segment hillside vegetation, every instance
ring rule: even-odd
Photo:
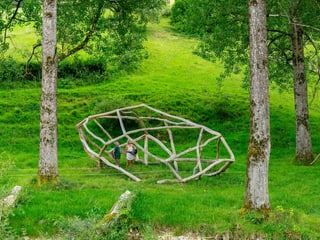
[[[163,231],[172,231],[175,236],[194,231],[203,236],[211,237],[228,232],[235,238],[244,239],[255,233],[260,233],[270,239],[319,239],[320,207],[319,194],[320,196],[320,160],[311,166],[298,166],[291,163],[295,149],[295,136],[294,103],[291,91],[280,93],[277,87],[271,85],[271,133],[272,145],[269,180],[269,192],[272,211],[268,219],[256,213],[242,214],[241,210],[244,198],[246,174],[246,155],[249,132],[249,92],[241,87],[242,75],[234,75],[220,83],[216,81],[223,68],[222,64],[209,62],[193,54],[197,42],[193,39],[175,33],[170,27],[167,19],[163,19],[160,25],[149,25],[149,40],[145,43],[150,55],[133,74],[119,76],[102,82],[93,80],[89,83],[81,82],[81,79],[59,79],[58,99],[59,139],[59,167],[60,183],[52,185],[37,186],[36,181],[39,147],[39,123],[40,87],[38,83],[29,83],[22,87],[0,90],[0,169],[1,199],[16,185],[20,185],[24,188],[16,207],[7,218],[0,223],[0,239],[20,239],[25,236],[42,238],[83,239],[98,239],[103,238],[95,230],[95,226],[111,208],[120,195],[128,189],[136,195],[132,208],[125,219],[109,230],[104,239],[123,239],[128,230],[142,232],[145,239],[153,239]],[[235,154],[236,160],[226,171],[217,177],[207,178],[182,184],[171,184],[157,185],[156,180],[163,178],[174,178],[164,166],[143,166],[136,164],[133,172],[144,181],[137,183],[109,168],[98,169],[95,162],[83,151],[75,125],[87,116],[138,103],[144,103],[163,111],[189,119],[219,132],[223,135]],[[319,96],[310,107],[310,119],[314,153],[320,153],[320,119]],[[125,166],[125,159],[122,155],[121,166]]]

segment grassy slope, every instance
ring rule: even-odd
[[[289,94],[279,95],[276,89],[271,91],[272,140],[272,152],[270,164],[270,183],[269,188],[271,205],[277,214],[273,220],[258,224],[256,216],[241,217],[240,213],[245,189],[245,170],[249,115],[248,93],[240,87],[240,76],[234,76],[224,82],[220,89],[214,80],[221,70],[220,64],[212,64],[191,54],[196,42],[172,33],[164,21],[161,26],[150,26],[150,40],[147,44],[150,54],[149,59],[143,63],[140,70],[135,74],[112,80],[102,84],[68,89],[59,89],[59,164],[62,183],[54,188],[46,187],[39,188],[32,185],[36,172],[38,157],[38,129],[40,89],[36,88],[0,91],[0,131],[1,137],[0,152],[1,166],[0,183],[7,188],[19,183],[25,187],[24,196],[10,219],[12,227],[20,234],[24,231],[28,235],[55,234],[66,221],[78,217],[85,219],[94,216],[98,218],[111,208],[113,203],[121,193],[128,189],[138,194],[132,212],[137,223],[166,226],[174,226],[182,231],[186,229],[205,232],[218,231],[234,228],[237,223],[246,231],[282,232],[287,228],[293,229],[291,215],[287,214],[292,209],[297,231],[315,237],[320,219],[319,187],[320,181],[319,171],[320,163],[311,168],[291,165],[290,161],[294,154],[294,122],[293,101]],[[155,181],[168,175],[163,167],[147,168],[136,166],[135,172],[145,180],[141,183],[135,183],[109,169],[98,170],[94,168],[94,164],[84,152],[78,138],[75,124],[88,115],[122,106],[142,102],[171,113],[182,116],[203,124],[222,133],[235,153],[236,161],[225,173],[218,177],[192,182],[182,185],[155,185]],[[317,124],[320,118],[317,106],[313,106],[311,116],[313,139],[315,152],[319,152],[319,128]]]

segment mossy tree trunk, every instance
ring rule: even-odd
[[[270,125],[269,102],[269,92],[268,63],[267,37],[266,14],[266,0],[249,0],[249,23],[250,45],[250,76],[251,80],[250,93],[250,107],[251,111],[250,122],[250,137],[247,158],[247,176],[245,202],[244,206],[246,210],[259,210],[264,211],[270,208],[268,189],[268,167],[270,155]]]
[[[304,55],[303,29],[298,20],[293,17],[291,20],[291,29],[292,55],[293,59],[294,81],[294,96],[295,102],[296,124],[296,155],[295,157],[296,161],[306,164],[310,163],[313,159],[311,137],[309,123],[308,93],[307,85],[307,81],[305,72]]]
[[[38,182],[43,183],[49,181],[56,181],[58,174],[57,140],[57,68],[56,45],[57,0],[43,0],[43,22],[42,45],[42,91],[41,98],[40,121],[40,156],[38,170]]]

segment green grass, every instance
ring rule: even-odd
[[[238,231],[244,236],[254,232],[262,232],[275,239],[293,239],[297,234],[305,239],[316,239],[320,237],[318,230],[320,219],[320,204],[318,200],[320,179],[320,162],[311,167],[293,165],[295,142],[294,104],[291,93],[279,94],[278,90],[272,86],[270,94],[271,98],[271,122],[272,144],[269,177],[269,193],[272,212],[268,221],[257,214],[241,215],[241,209],[244,201],[246,172],[246,155],[249,132],[249,96],[247,91],[241,88],[241,75],[235,75],[225,80],[220,88],[216,80],[222,70],[222,65],[208,62],[193,54],[193,50],[196,46],[197,41],[172,32],[167,21],[163,20],[160,25],[150,25],[149,30],[149,41],[145,43],[149,53],[149,57],[134,74],[118,77],[95,85],[79,86],[74,85],[70,89],[58,88],[59,143],[59,173],[61,182],[56,185],[38,187],[34,182],[37,172],[39,145],[39,115],[40,87],[32,86],[22,89],[0,90],[0,183],[3,187],[2,196],[15,185],[23,185],[23,192],[18,204],[9,219],[12,234],[19,236],[46,237],[61,235],[68,229],[74,229],[75,236],[79,239],[87,233],[81,231],[94,231],[94,226],[110,209],[119,196],[127,189],[131,190],[136,196],[131,215],[132,224],[147,232],[151,225],[152,231],[164,228],[173,228],[177,235],[187,231],[197,231],[204,235],[211,235],[228,231]],[[223,134],[226,140],[234,152],[236,160],[227,171],[219,176],[181,184],[156,185],[156,180],[174,178],[165,166],[145,166],[136,164],[133,171],[143,182],[137,183],[109,168],[97,169],[95,162],[90,159],[83,150],[75,125],[89,115],[139,103],[143,103],[204,125]],[[314,153],[320,153],[319,105],[315,102],[310,109],[310,118]],[[125,164],[123,155],[121,165]]]

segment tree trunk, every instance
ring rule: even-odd
[[[57,0],[44,0],[43,5],[43,22],[42,45],[42,93],[41,98],[40,121],[40,156],[38,170],[38,182],[41,183],[48,181],[56,181],[58,174],[57,145],[57,68],[56,43]]]
[[[269,102],[269,94],[268,63],[267,40],[266,11],[266,0],[249,0],[249,5],[250,63],[250,77],[251,81],[250,94],[250,108],[251,112],[250,121],[250,137],[247,158],[247,172],[246,193],[244,206],[246,210],[252,210],[267,211],[270,207],[268,189],[268,169],[270,153],[270,125]]]
[[[294,79],[294,96],[295,102],[296,124],[296,155],[295,157],[296,161],[305,163],[306,164],[311,162],[313,158],[312,149],[311,137],[309,123],[308,97],[307,82],[305,71],[304,58],[303,33],[303,28],[292,20],[291,25],[292,34],[291,39],[292,43],[292,47]]]

